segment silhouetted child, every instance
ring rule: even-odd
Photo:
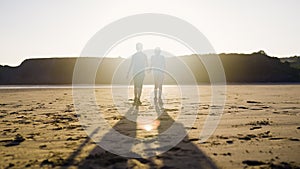
[[[165,58],[162,54],[161,56],[161,49],[158,47],[156,47],[154,53],[155,53],[151,58],[151,66],[153,71],[154,81],[154,100],[157,101],[157,98],[159,102],[162,102],[161,98],[162,92],[162,86],[164,79],[165,62]],[[157,92],[158,94],[158,99],[157,96]]]
[[[145,75],[145,70],[148,65],[147,61],[147,57],[142,51],[143,47],[142,43],[138,43],[137,42],[136,47],[137,52],[132,56],[130,66],[127,75],[128,77],[131,70],[134,77],[133,79],[134,81],[134,104],[137,105],[141,105],[141,103],[140,99],[142,91],[143,83]]]

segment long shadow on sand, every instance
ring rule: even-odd
[[[98,146],[93,150],[90,153],[87,157],[75,165],[79,168],[118,168],[122,169],[129,168],[154,168],[169,169],[174,168],[183,169],[183,168],[196,169],[205,168],[214,169],[218,167],[212,162],[210,158],[205,155],[196,145],[189,141],[188,135],[182,141],[168,151],[159,155],[148,158],[128,158],[117,155],[107,151]],[[121,119],[113,128],[120,133],[134,138],[136,137],[137,125],[132,119],[136,118],[139,111],[138,107],[131,107],[125,116],[130,115],[131,119],[129,120],[126,118]],[[175,124],[181,128],[178,129],[185,132],[184,126],[175,122],[173,118],[162,108],[162,104],[156,104],[155,109],[159,116],[160,125],[157,129],[159,134],[163,132],[175,123]],[[74,166],[74,159],[78,154],[81,150],[84,145],[91,141],[89,138],[66,160],[67,164],[63,167],[65,168],[69,165]],[[128,146],[124,148],[131,152],[132,147]],[[105,136],[102,138],[106,140]],[[109,136],[109,133],[106,135]],[[115,143],[118,144],[118,141]]]

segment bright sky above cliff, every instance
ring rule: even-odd
[[[236,0],[212,0],[208,1],[194,0],[187,1],[177,0],[166,0],[162,1],[158,0],[112,0],[108,1],[100,0],[88,0],[84,1],[74,0],[0,0],[0,65],[19,65],[24,59],[38,57],[55,57],[78,56],[86,43],[96,32],[106,25],[123,17],[141,13],[160,13],[172,15],[185,20],[197,27],[209,40],[217,53],[229,52],[246,53],[251,53],[256,51],[263,50],[269,55],[279,57],[286,57],[300,54],[300,24],[299,20],[300,12],[300,1],[296,0],[248,0],[244,1]],[[181,55],[186,54],[186,50],[175,45],[177,44],[170,45],[166,40],[166,44],[162,44],[162,48],[169,50],[176,55]],[[127,55],[134,51],[134,47],[131,49],[120,47],[118,51]],[[146,43],[143,48],[150,48],[154,47]]]

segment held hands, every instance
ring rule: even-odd
[[[147,67],[145,72],[147,73],[151,73],[152,69],[152,67]]]
[[[129,71],[126,76],[127,81],[130,77],[129,73]]]

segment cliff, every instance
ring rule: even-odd
[[[260,51],[260,52],[249,54],[221,54],[219,55],[225,71],[227,82],[232,83],[289,83],[300,82],[300,70],[292,66],[286,61],[284,62],[278,58],[267,56],[264,52]],[[50,58],[46,59],[31,59],[25,60],[19,67],[0,66],[0,85],[53,85],[72,84],[73,71],[77,58]],[[178,69],[178,60],[184,62],[189,68],[194,75],[197,82],[202,83],[210,82],[205,68],[201,61],[197,55],[191,55],[189,56],[181,56],[177,58],[166,58],[167,71],[180,74],[180,69]],[[118,69],[126,73],[130,62],[122,58],[104,58],[100,65],[95,80],[97,84],[110,84],[115,71]],[[95,63],[98,58],[90,58],[81,58],[87,63]],[[170,77],[166,77],[166,84],[173,84],[176,82]],[[151,77],[148,77],[145,81],[145,83],[151,83]],[[199,57],[211,57],[211,55],[202,55]]]

